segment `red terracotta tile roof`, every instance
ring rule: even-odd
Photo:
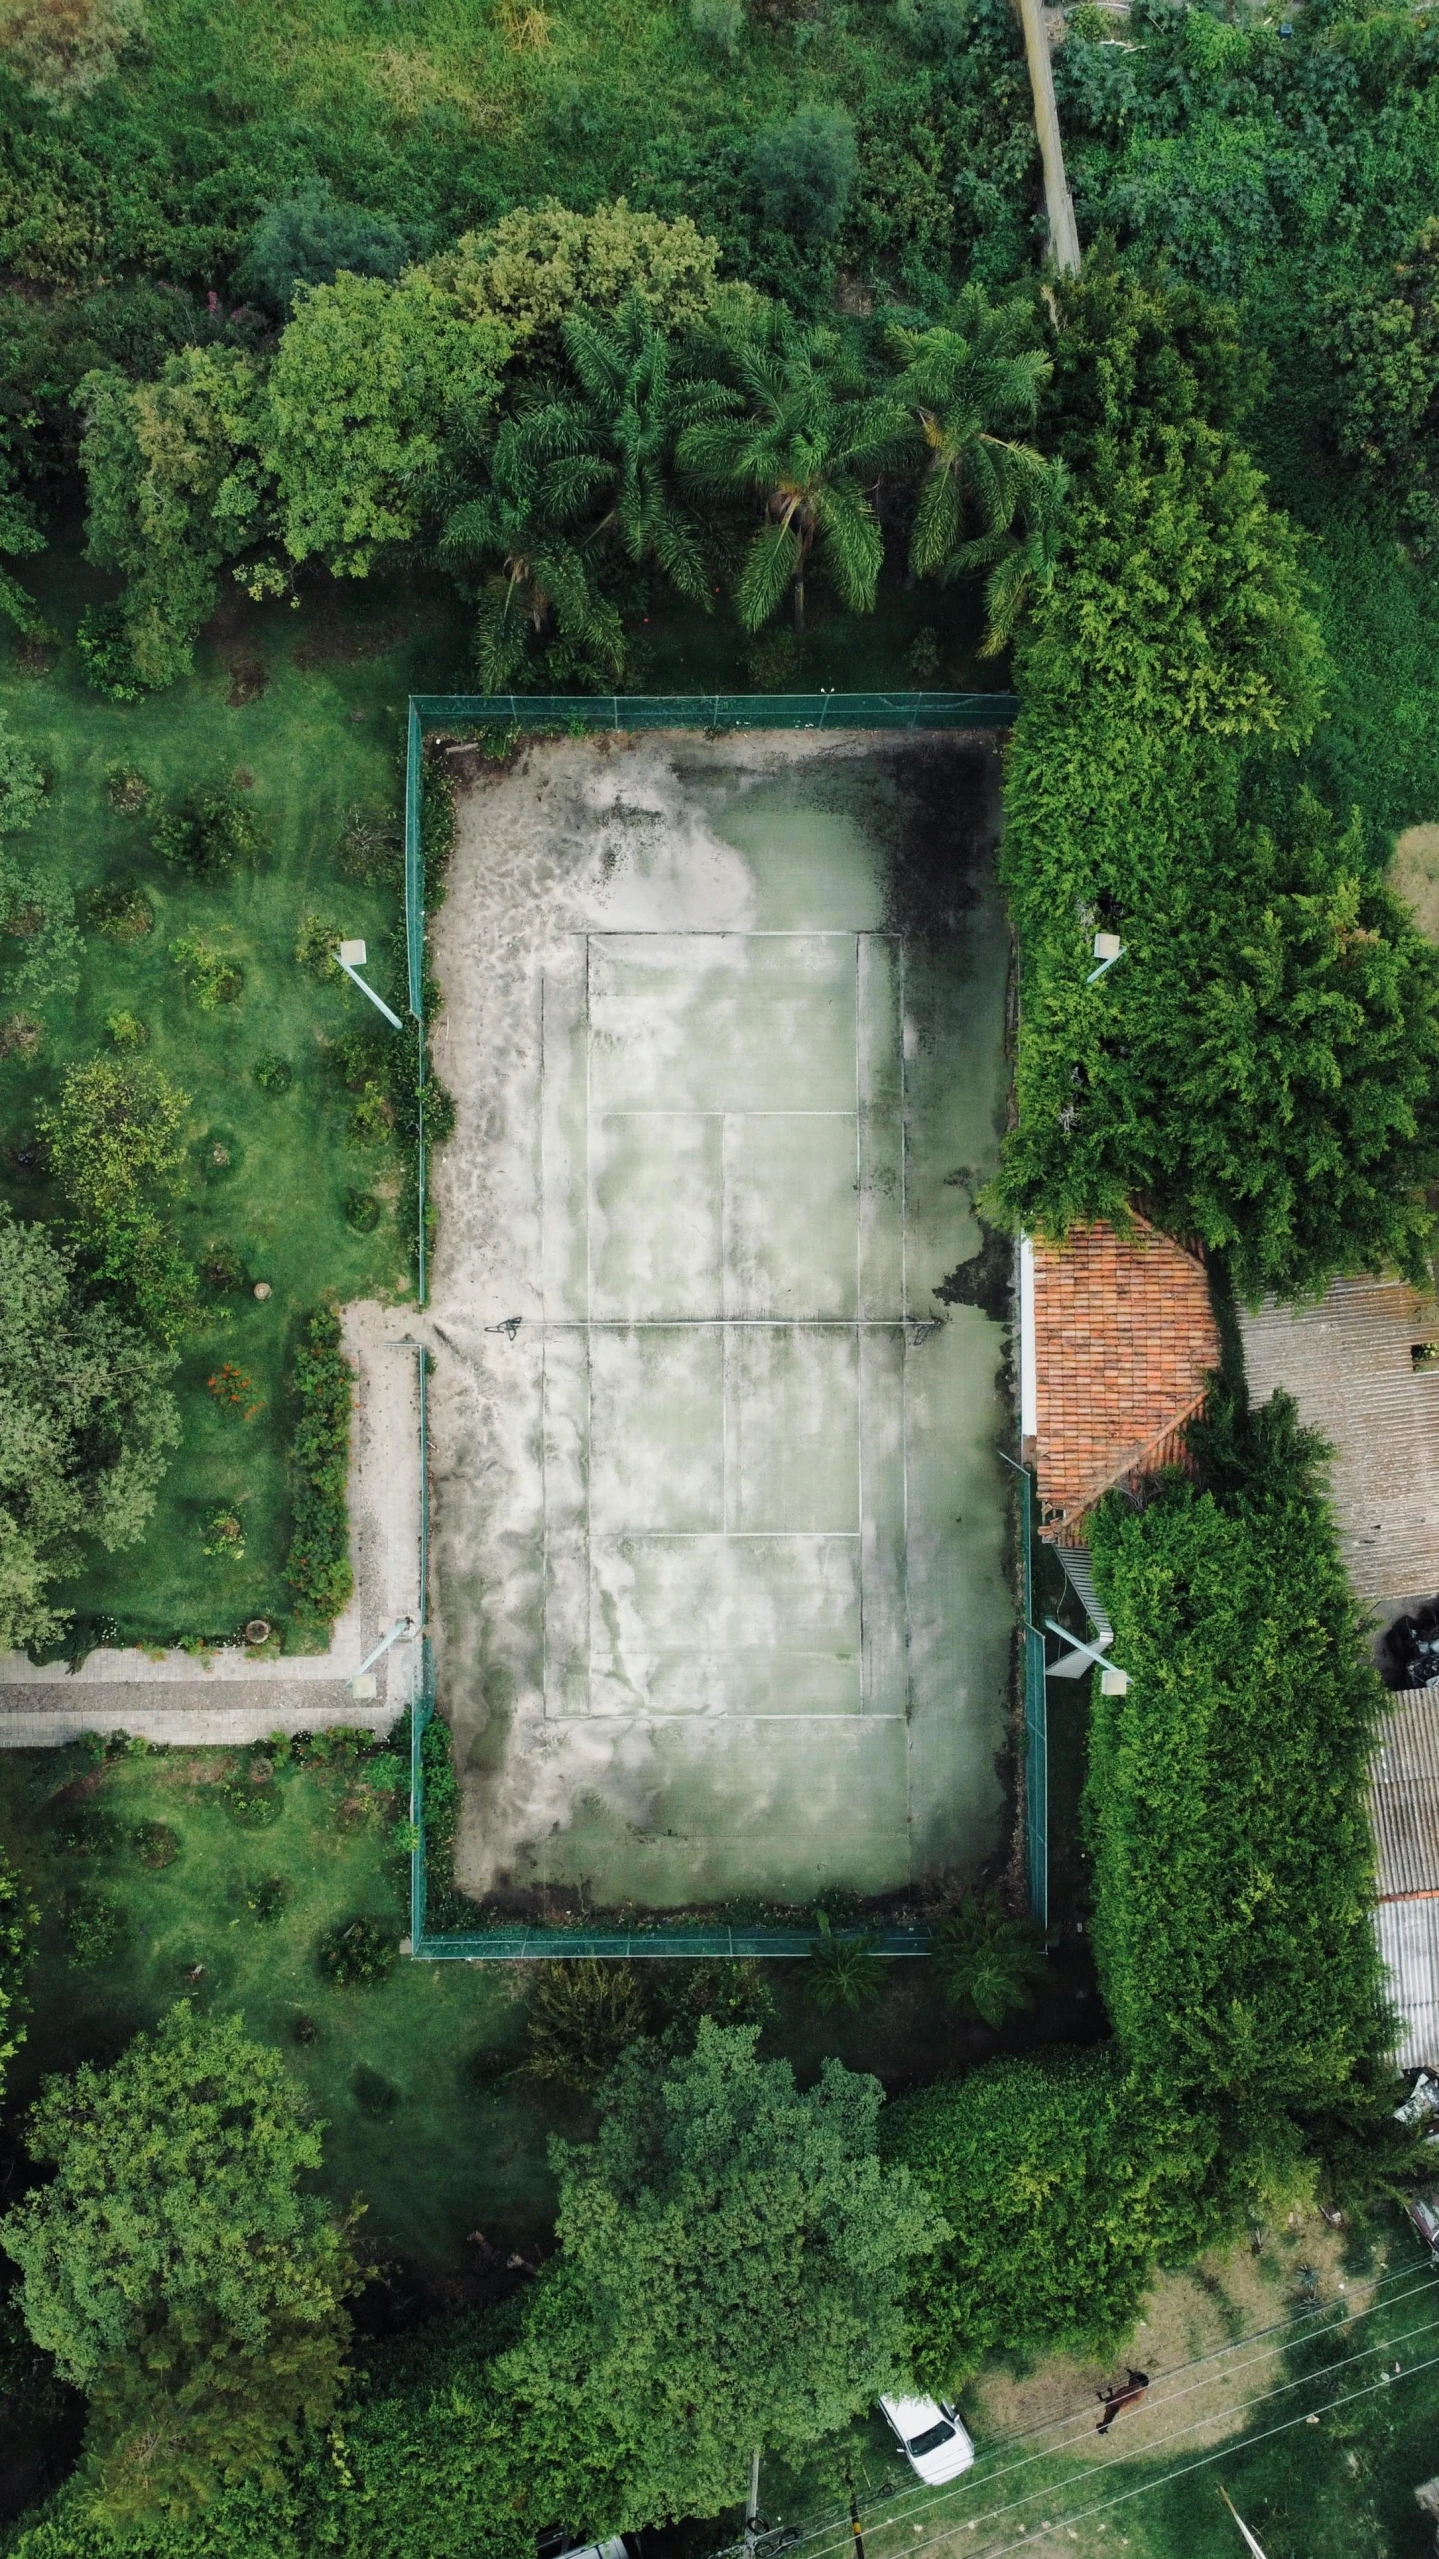
[[[1219,1365],[1220,1345],[1203,1267],[1189,1252],[1136,1216],[1133,1234],[1123,1238],[1105,1222],[1073,1232],[1062,1246],[1033,1242],[1036,1427],[1034,1451],[1043,1518],[1051,1535],[1073,1522],[1105,1489],[1129,1474],[1176,1460],[1178,1427],[1203,1403],[1207,1376]]]

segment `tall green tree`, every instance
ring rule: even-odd
[[[602,590],[600,556],[587,537],[611,476],[572,404],[545,397],[505,417],[495,437],[452,474],[443,495],[444,519],[438,549],[441,564],[457,572],[477,593],[476,667],[484,690],[499,693],[515,686],[539,657],[559,690],[567,681],[616,682],[624,667],[624,636],[619,608]]]
[[[1018,431],[1033,425],[1052,363],[1038,342],[1032,310],[1021,304],[991,304],[980,285],[965,286],[947,323],[921,331],[894,331],[890,345],[901,366],[895,390],[915,418],[924,456],[910,541],[910,573],[945,580],[988,568],[989,653],[1007,642],[1030,592],[1045,589],[1053,576],[1067,477],[1061,462],[1047,462],[1031,445],[1017,440]]]
[[[238,2017],[198,2020],[182,2002],[152,2036],[140,2035],[114,2066],[47,2081],[26,2132],[31,2156],[55,2173],[0,2222],[0,2241],[20,2266],[29,2334],[91,2403],[87,2449],[96,2506],[109,2521],[194,2510],[223,2483],[255,2474],[280,2486],[279,2455],[306,2427],[328,2419],[345,2379],[349,2321],[344,2305],[359,2279],[349,2234],[301,2182],[321,2164],[321,2140],[276,2052],[246,2039]]]
[[[580,444],[598,467],[592,486],[601,510],[588,535],[591,544],[615,547],[632,567],[657,570],[676,591],[709,609],[715,578],[715,545],[676,477],[675,451],[684,429],[717,410],[723,395],[713,378],[695,378],[683,363],[675,340],[657,328],[639,297],[632,297],[613,321],[575,314],[563,324],[564,354],[580,391]]]
[[[603,2093],[600,2135],[590,2148],[556,2147],[561,2252],[534,2296],[523,2339],[497,2362],[495,2378],[516,2403],[536,2511],[564,2511],[576,2464],[595,2482],[613,2482],[612,2522],[638,2523],[718,2510],[742,2496],[754,2445],[799,2459],[907,2373],[909,2341],[902,2301],[908,2268],[945,2236],[944,2226],[908,2169],[885,2169],[875,2152],[881,2089],[830,2060],[813,2090],[798,2092],[789,2064],[756,2059],[757,2028],[722,2028],[703,2020],[692,2055],[668,2060],[642,2045],[625,2057]]]
[[[51,1644],[69,1621],[49,1596],[54,1579],[77,1568],[88,1536],[114,1551],[133,1544],[143,1534],[178,1426],[174,1404],[163,1385],[174,1356],[127,1325],[107,1306],[86,1304],[67,1257],[41,1227],[20,1225],[6,1209],[0,1212],[0,1646]]]
[[[871,494],[881,471],[903,453],[908,423],[894,399],[873,393],[832,332],[802,332],[778,305],[739,316],[720,341],[734,380],[716,414],[692,423],[679,439],[679,461],[699,489],[724,497],[750,493],[763,507],[763,522],[751,541],[735,593],[743,627],[755,632],[791,597],[796,630],[804,629],[806,585],[813,557],[848,610],[867,613],[873,606],[884,546]]]
[[[75,395],[85,417],[80,458],[87,486],[87,555],[96,565],[116,571],[127,580],[122,605],[123,639],[135,680],[141,687],[162,687],[191,668],[194,638],[217,604],[221,570],[252,555],[270,536],[273,499],[261,452],[266,436],[264,371],[254,358],[234,346],[189,346],[166,359],[157,382],[134,384],[118,369],[91,372]],[[256,568],[250,583],[273,581],[268,570]]]

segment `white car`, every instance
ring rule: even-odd
[[[881,2398],[879,2405],[916,2475],[927,2484],[939,2485],[967,2470],[976,2459],[973,2445],[954,2407],[927,2397]]]

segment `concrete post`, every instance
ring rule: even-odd
[[[1034,103],[1034,116],[1041,151],[1050,242],[1056,264],[1062,273],[1078,274],[1082,262],[1074,209],[1064,164],[1049,45],[1040,0],[1018,0]]]

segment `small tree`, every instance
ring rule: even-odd
[[[134,1543],[144,1531],[178,1426],[172,1399],[162,1386],[174,1356],[123,1323],[110,1307],[86,1304],[69,1262],[42,1227],[20,1225],[0,1210],[0,1647],[51,1643],[67,1621],[48,1599],[49,1582],[80,1563],[86,1537],[95,1536],[111,1551]]]
[[[897,404],[868,395],[833,335],[823,332],[801,333],[777,305],[743,316],[721,341],[737,380],[711,416],[690,425],[679,439],[678,460],[699,486],[716,494],[750,491],[762,500],[765,520],[750,545],[735,593],[740,619],[746,630],[757,631],[792,594],[796,630],[804,629],[806,582],[811,556],[816,554],[842,603],[854,613],[872,610],[884,546],[868,490],[887,460],[901,454],[909,427]]]
[[[766,226],[811,240],[830,240],[839,229],[860,168],[851,119],[840,110],[807,108],[761,134],[755,148],[751,170]]]
[[[0,50],[34,96],[63,111],[112,75],[122,50],[143,40],[147,28],[141,0],[0,0]]]
[[[907,2373],[908,2341],[902,2299],[907,2267],[947,2234],[911,2175],[882,2168],[874,2144],[882,2098],[878,2084],[829,2060],[817,2086],[801,2095],[788,2064],[756,2059],[757,2027],[723,2029],[703,2019],[692,2056],[664,2060],[653,2046],[634,2047],[606,2085],[599,2138],[591,2148],[553,2147],[560,2178],[560,2257],[534,2298],[524,2339],[495,2366],[496,2378],[517,2403],[536,2511],[552,2511],[573,2496],[576,2466],[631,2524],[717,2510],[741,2497],[754,2445],[799,2459]]]
[[[398,276],[406,254],[405,235],[386,215],[365,211],[336,199],[326,185],[317,182],[294,199],[268,207],[256,224],[238,273],[240,285],[281,315],[290,310],[297,287],[331,284],[340,271],[390,280]]]
[[[25,2319],[31,2335],[90,2402],[89,2455],[100,2511],[110,2520],[189,2511],[222,2482],[254,2475],[278,2481],[276,2456],[304,2424],[324,2423],[344,2380],[349,2321],[343,2305],[360,2280],[348,2233],[300,2183],[320,2166],[321,2142],[275,2051],[246,2040],[237,2017],[199,2021],[182,2002],[152,2036],[140,2035],[114,2067],[47,2081],[28,2127],[30,2155],[56,2173],[0,2223],[5,2248],[21,2267]]]
[[[80,1214],[105,1219],[129,1213],[149,1186],[167,1186],[183,1157],[177,1140],[190,1099],[149,1064],[124,1057],[101,1057],[67,1071],[56,1107],[44,1115],[43,1123],[59,1182]]]

